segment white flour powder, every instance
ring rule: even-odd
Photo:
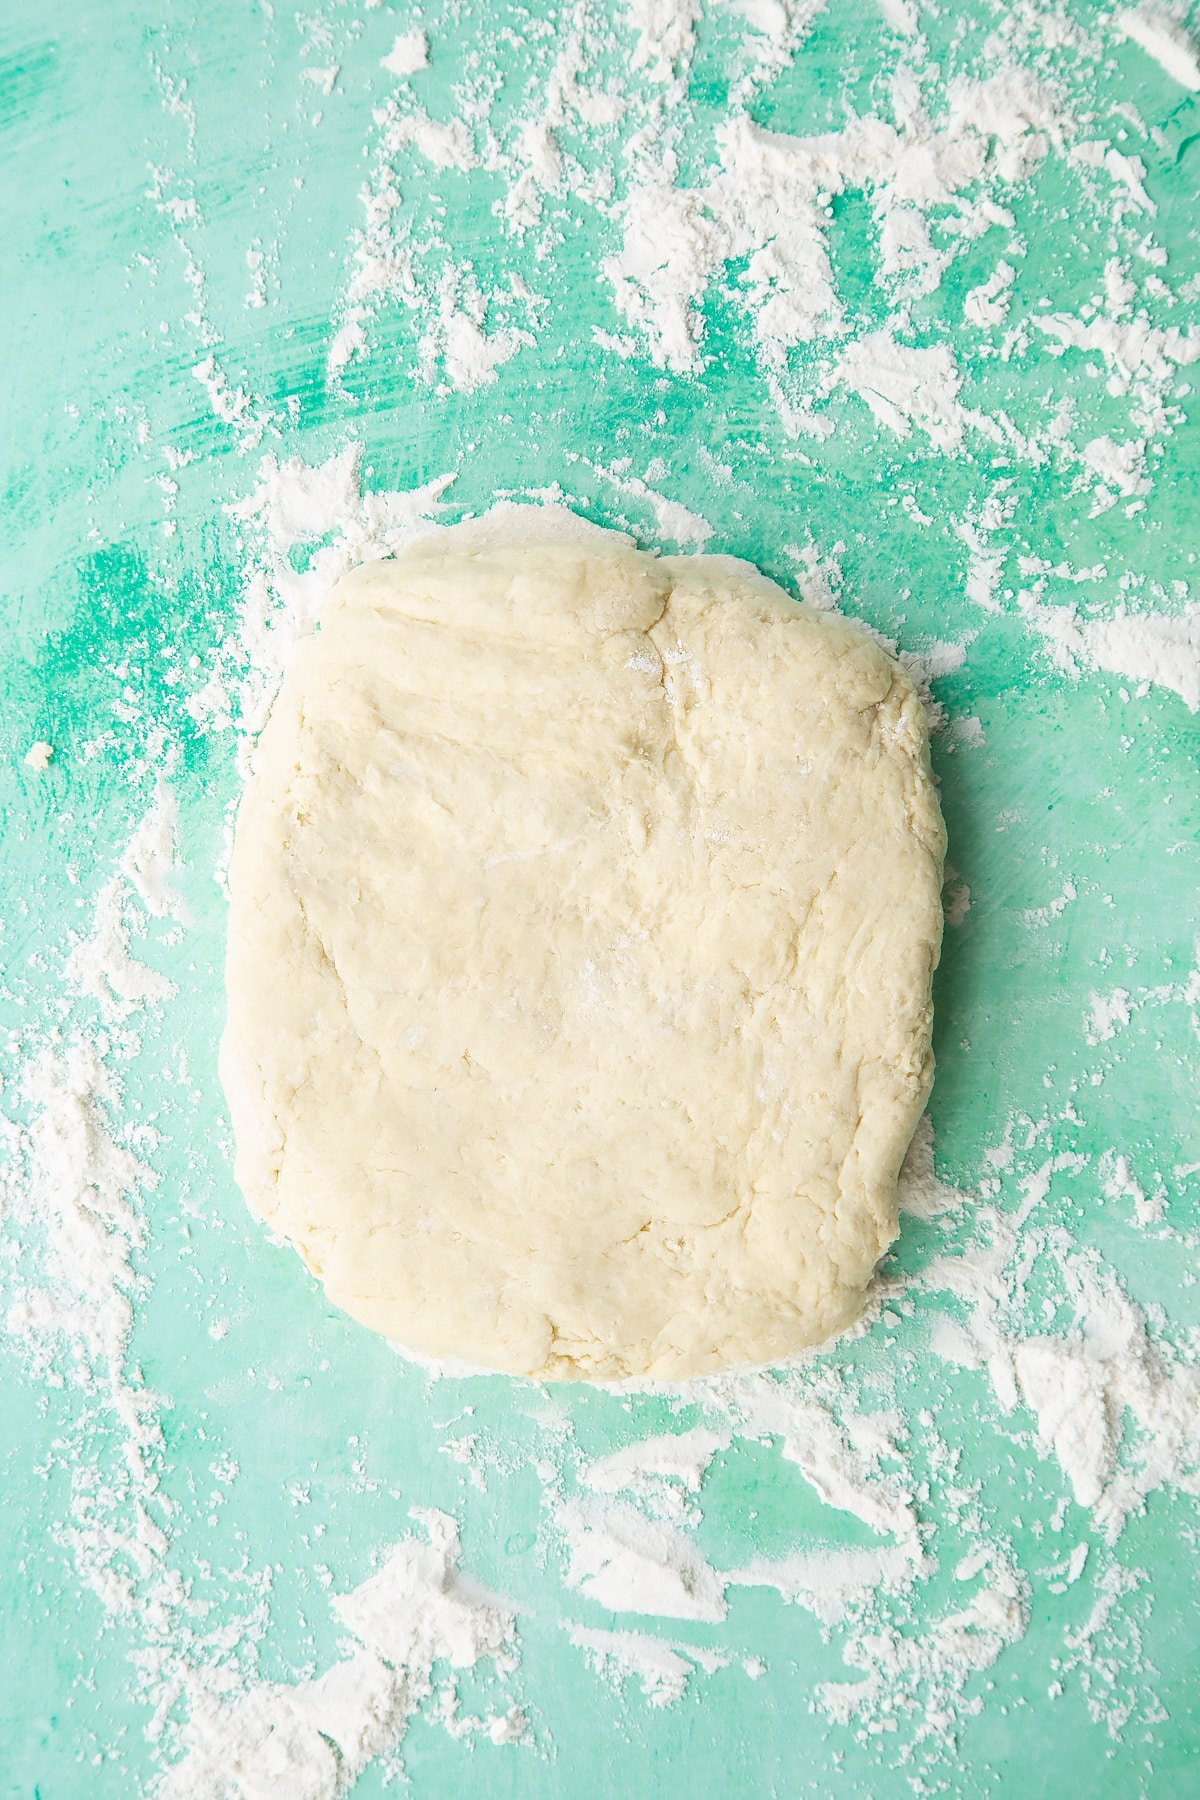
[[[232,1792],[332,1800],[348,1791],[370,1762],[395,1749],[413,1713],[434,1695],[436,1664],[463,1671],[486,1657],[503,1673],[515,1667],[512,1609],[463,1582],[457,1571],[458,1535],[454,1521],[438,1511],[421,1514],[429,1543],[411,1537],[396,1545],[379,1571],[351,1593],[335,1598],[332,1608],[356,1647],[316,1677],[297,1684],[259,1683],[229,1699],[195,1693],[183,1739],[184,1754],[159,1790],[161,1800],[223,1800]],[[481,1730],[498,1742],[517,1742],[524,1732],[524,1718],[515,1706],[487,1720],[456,1720],[453,1677],[440,1676],[445,1718],[463,1734]]]
[[[1164,6],[1145,4],[1118,14],[1115,23],[1118,31],[1145,51],[1179,84],[1190,91],[1200,91],[1200,59],[1194,42],[1183,23]]]
[[[1082,670],[1099,670],[1122,676],[1145,692],[1150,686],[1160,686],[1178,694],[1192,713],[1200,711],[1200,605],[1193,603],[1174,615],[1156,611],[1132,612],[1122,605],[1106,616],[1083,618],[1075,605],[1050,607],[1034,604],[1027,609],[1028,620],[1046,640],[1057,667],[1076,678]]]

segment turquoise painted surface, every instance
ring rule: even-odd
[[[905,1795],[914,1777],[960,1794],[1184,1794],[1196,1777],[1194,1501],[1158,1492],[1120,1540],[1119,1566],[1140,1572],[1091,1668],[1062,1671],[1066,1642],[1089,1618],[1112,1560],[1053,1459],[1033,1450],[1028,1412],[1002,1417],[982,1373],[957,1372],[928,1352],[934,1303],[917,1288],[896,1319],[822,1361],[913,1419],[926,1407],[961,1458],[951,1472],[925,1457],[917,1424],[906,1449],[941,1566],[894,1620],[909,1635],[956,1602],[955,1564],[976,1540],[949,1490],[968,1489],[1033,1585],[1029,1630],[965,1689],[984,1706],[903,1763],[911,1729],[865,1741],[810,1710],[815,1683],[849,1679],[838,1637],[771,1591],[734,1589],[724,1626],[614,1619],[566,1590],[532,1462],[558,1432],[585,1456],[692,1421],[659,1399],[481,1381],[434,1386],[332,1312],[291,1257],[256,1230],[233,1187],[215,1069],[224,907],[212,877],[236,780],[231,737],[200,730],[185,705],[235,618],[245,560],[225,504],[247,493],[265,450],[318,460],[355,438],[376,486],[406,488],[455,468],[450,517],[556,481],[587,514],[656,540],[652,511],[593,472],[619,456],[714,525],[713,542],[795,585],[789,544],[843,545],[841,604],[913,649],[974,634],[964,665],[934,685],[951,718],[979,717],[985,745],[936,748],[954,863],[971,885],[972,909],[948,937],[937,993],[939,1076],[932,1107],[941,1176],[975,1191],[1011,1118],[1049,1123],[1000,1180],[1004,1208],[1048,1147],[1092,1159],[1056,1179],[1044,1216],[1099,1252],[1181,1346],[1200,1324],[1195,1269],[1197,1125],[1195,1023],[1186,1005],[1144,1005],[1111,1043],[1085,1041],[1092,991],[1182,984],[1194,966],[1200,789],[1196,722],[1173,693],[1057,674],[1016,605],[1023,556],[1109,570],[1098,594],[1111,608],[1126,570],[1183,604],[1172,583],[1194,581],[1196,407],[1183,369],[1145,508],[1090,514],[1073,467],[1033,467],[973,438],[952,458],[877,426],[860,400],[835,393],[825,442],[787,439],[756,366],[747,323],[719,282],[704,303],[712,363],[694,377],[602,352],[591,328],[622,329],[599,273],[617,226],[570,198],[556,255],[500,238],[491,209],[503,185],[487,171],[433,173],[410,151],[397,164],[415,240],[433,225],[484,286],[511,267],[545,300],[534,341],[477,394],[435,392],[417,373],[420,318],[390,304],[370,328],[371,356],[331,392],[324,373],[392,38],[417,16],[398,8],[102,5],[10,6],[0,27],[0,126],[4,148],[3,704],[0,716],[5,1011],[15,1066],[58,1016],[63,954],[152,793],[161,733],[176,745],[188,932],[137,946],[178,988],[123,1073],[126,1115],[157,1126],[132,1356],[147,1386],[168,1396],[161,1482],[174,1506],[170,1558],[213,1623],[252,1609],[256,1571],[273,1571],[260,1674],[281,1679],[329,1660],[338,1642],[318,1567],[349,1589],[408,1528],[409,1506],[442,1506],[462,1521],[465,1567],[516,1604],[532,1747],[460,1744],[419,1718],[403,1748],[416,1796]],[[112,1425],[14,1354],[4,1374],[0,1595],[0,1766],[8,1794],[99,1799],[141,1791],[159,1766],[128,1662],[140,1639],[81,1583],[67,1542],[72,1462],[120,1474]],[[1113,42],[1097,67],[1061,58],[1060,79],[1145,165],[1170,292],[1139,299],[1156,323],[1183,326],[1196,291],[1196,103],[1133,47]],[[720,1568],[808,1543],[867,1545],[868,1529],[825,1506],[773,1446],[737,1442],[709,1471],[697,1543]],[[1095,435],[1119,423],[1085,357],[989,359],[961,334],[962,298],[996,263],[996,238],[972,245],[912,311],[919,342],[952,342],[964,360],[964,404],[1006,409],[1029,432],[1067,395]],[[899,44],[875,8],[849,3],[822,11],[793,63],[759,91],[754,116],[782,132],[832,129],[850,106],[877,107]],[[1100,231],[1085,172],[1055,159],[1009,200],[1026,249],[1015,312],[1080,308],[1138,224]],[[521,111],[554,46],[543,10],[431,5],[420,15],[435,48],[421,102],[443,118],[463,77],[498,68],[497,132]],[[620,1629],[631,1624],[764,1660],[767,1673],[697,1675],[680,1703],[660,1710],[597,1679],[562,1636],[563,1617]],[[880,284],[868,203],[852,194],[836,202],[829,243],[851,332],[879,329],[895,310]],[[695,179],[727,107],[735,15],[706,12],[690,90],[682,179]],[[1005,477],[1013,482],[996,614],[966,597],[967,548],[955,530]],[[197,301],[226,370],[276,416],[260,447],[242,453],[190,371],[204,352]],[[1007,10],[979,6],[948,19],[923,14],[934,94],[956,70],[979,75]],[[1103,1198],[1095,1166],[1115,1146],[1165,1199],[1172,1235],[1136,1228],[1128,1205]],[[443,1448],[466,1407],[489,1473],[482,1493]],[[906,1224],[895,1261],[915,1275],[944,1244],[939,1227]],[[1078,1540],[1092,1545],[1084,1579],[1052,1595],[1044,1568]],[[1049,1247],[1030,1278],[1048,1323],[1068,1314]],[[159,483],[164,442],[191,453],[170,516]],[[248,310],[246,249],[264,249],[267,305]],[[52,768],[37,778],[20,761],[37,737],[55,744]],[[1071,880],[1079,897],[1047,926],[1029,923]],[[1105,10],[1076,4],[1069,14],[1089,35],[1108,31]],[[1117,1736],[1098,1720],[1129,1692],[1134,1711]],[[623,68],[634,37],[615,12],[612,60]],[[1134,105],[1152,134],[1113,122],[1121,104]],[[1050,575],[1048,601],[1078,597],[1070,581]],[[303,72],[338,64],[328,96]],[[154,192],[196,205],[173,220]],[[733,470],[717,483],[702,447]],[[356,1791],[384,1791],[379,1768]]]

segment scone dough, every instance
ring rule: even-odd
[[[896,1174],[932,1081],[930,981],[940,948],[943,827],[930,771],[925,712],[904,671],[853,623],[809,610],[731,559],[653,557],[612,532],[574,541],[536,509],[509,509],[504,542],[452,529],[344,577],[294,659],[257,747],[232,850],[223,1079],[234,1124],[237,1176],[252,1206],[294,1244],[340,1308],[415,1352],[541,1378],[677,1378],[783,1358],[848,1326],[897,1227]]]

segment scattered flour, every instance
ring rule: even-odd
[[[795,1552],[774,1560],[761,1558],[728,1573],[726,1581],[735,1586],[776,1588],[785,1601],[802,1606],[828,1627],[842,1624],[851,1610],[878,1600],[881,1593],[894,1593],[911,1586],[917,1575],[929,1572],[931,1566],[920,1551],[915,1538],[883,1550],[836,1550],[828,1548]]]
[[[665,496],[651,487],[647,481],[630,473],[629,461],[619,461],[607,467],[594,464],[588,465],[618,492],[642,502],[648,506],[653,522],[653,528],[659,541],[678,544],[688,550],[702,551],[714,536],[714,528],[708,521],[681,503]]]
[[[934,1163],[934,1136],[929,1116],[925,1113],[918,1123],[899,1175],[899,1204],[902,1213],[918,1219],[929,1220],[966,1205],[969,1197],[963,1192],[944,1183],[937,1175]]]
[[[979,1702],[973,1684],[1028,1627],[1032,1581],[993,1524],[962,1524],[954,1571],[965,1598],[931,1613],[923,1597],[949,1549],[889,1383],[866,1389],[814,1358],[791,1369],[716,1377],[681,1394],[701,1422],[632,1439],[577,1469],[577,1493],[562,1495],[563,1450],[547,1457],[546,1525],[560,1547],[564,1590],[604,1613],[652,1621],[643,1631],[568,1620],[566,1634],[601,1669],[637,1683],[654,1708],[676,1701],[697,1671],[717,1680],[737,1656],[657,1635],[654,1620],[728,1626],[733,1591],[766,1588],[837,1634],[848,1679],[821,1684],[814,1703],[833,1722],[871,1736],[901,1727],[930,1754]],[[142,1621],[145,1692],[159,1707],[170,1794],[218,1794],[232,1767],[246,1784],[311,1776],[314,1795],[342,1795],[370,1760],[393,1757],[417,1708],[499,1744],[521,1739],[525,1714],[508,1698],[488,1718],[464,1723],[433,1665],[514,1667],[517,1615],[461,1578],[454,1521],[427,1516],[427,1540],[403,1539],[378,1575],[335,1604],[355,1648],[319,1674],[291,1684],[256,1679],[252,1648],[267,1619],[261,1598],[245,1617],[246,1665],[182,1655],[172,1606],[171,1515],[156,1495],[163,1402],[120,1373],[138,1281],[133,1263],[146,1231],[136,1196],[152,1182],[144,1133],[135,1151],[112,1134],[120,1096],[97,1041],[87,1039],[29,1064],[25,1097],[35,1117],[22,1146],[29,1177],[12,1204],[50,1220],[46,1253],[14,1302],[9,1326],[51,1375],[65,1349],[127,1423],[132,1486],[97,1505],[88,1458],[67,1537],[85,1578],[110,1608]],[[994,1430],[1017,1435],[1058,1468],[1101,1536],[1116,1541],[1126,1518],[1160,1487],[1197,1492],[1197,1372],[1159,1337],[1103,1264],[1039,1218],[1060,1173],[1081,1173],[1081,1159],[1055,1158],[1023,1179],[1021,1204],[1004,1212],[939,1180],[928,1121],[922,1121],[901,1177],[903,1211],[956,1248],[933,1252],[908,1283],[890,1273],[880,1279],[880,1308],[929,1304],[932,1352],[949,1365],[982,1372],[995,1398]],[[295,641],[312,627],[320,594],[341,569],[437,527],[449,475],[404,493],[366,490],[353,446],[317,466],[266,457],[253,491],[234,511],[249,557],[239,629],[198,688],[206,721],[252,737]],[[92,930],[70,949],[67,978],[105,1024],[126,1030],[171,996],[168,978],[134,952],[144,928],[177,929],[184,919],[173,876],[178,819],[166,778],[98,897]],[[822,1527],[784,1552],[720,1568],[699,1547],[705,1480],[738,1444],[759,1445],[804,1482],[819,1509]],[[1063,1317],[1051,1326],[1025,1302],[1028,1259],[1041,1255],[1058,1276]],[[1093,1649],[1119,1614],[1120,1589],[1089,1640],[1063,1644],[1062,1679],[1093,1680]],[[832,601],[840,584],[837,562],[798,550],[804,579]],[[654,491],[616,466],[606,477],[652,508]],[[959,665],[962,645],[929,650],[929,674]],[[1121,991],[1094,1017],[1099,1041]],[[38,1185],[37,1167],[52,1171],[53,1192]],[[844,1531],[869,1533],[875,1543],[845,1542]]]
[[[651,80],[664,85],[681,96],[685,90],[684,75],[690,64],[694,48],[696,27],[701,11],[700,0],[629,0],[630,20],[639,34],[630,66],[635,70],[645,70]]]
[[[711,310],[722,306],[743,323],[764,390],[789,438],[820,445],[845,421],[938,457],[994,456],[996,469],[943,525],[966,565],[962,592],[983,616],[1001,613],[1017,490],[1010,464],[1064,462],[1100,511],[1143,504],[1200,336],[1169,321],[1147,164],[1037,56],[1013,63],[1022,42],[1092,54],[1064,14],[1022,5],[981,79],[943,78],[925,62],[920,13],[910,0],[879,0],[898,54],[869,111],[807,134],[764,129],[747,110],[757,91],[795,55],[821,9],[818,0],[738,0],[729,107],[700,156],[680,156],[700,12],[695,0],[629,0],[614,30],[574,5],[508,127],[494,118],[485,83],[460,88],[449,119],[417,106],[411,79],[429,64],[429,37],[414,26],[378,60],[395,84],[380,107],[325,365],[332,389],[371,359],[374,321],[393,302],[411,315],[411,372],[432,398],[499,386],[539,339],[542,302],[519,279],[488,282],[428,223],[416,225],[414,199],[442,178],[495,181],[497,232],[552,259],[571,205],[611,227],[591,338],[611,356],[693,382],[713,357]],[[878,1278],[877,1329],[914,1316],[955,1396],[981,1394],[979,1428],[1041,1460],[1062,1504],[1040,1524],[1077,1541],[1045,1569],[1024,1566],[995,1513],[958,1479],[951,1424],[907,1415],[904,1368],[821,1361],[715,1379],[674,1397],[688,1424],[623,1425],[621,1446],[586,1463],[547,1426],[544,1516],[570,1606],[648,1621],[637,1631],[563,1618],[563,1631],[590,1663],[660,1706],[754,1658],[657,1634],[655,1619],[734,1630],[736,1590],[756,1588],[809,1612],[840,1649],[848,1674],[812,1696],[826,1719],[875,1743],[894,1733],[902,1764],[946,1756],[958,1726],[984,1703],[980,1677],[1071,1587],[1091,1596],[1083,1627],[1064,1625],[1056,1682],[1078,1682],[1096,1719],[1115,1734],[1133,1713],[1111,1670],[1118,1643],[1131,1690],[1150,1691],[1127,1611],[1143,1577],[1115,1560],[1124,1525],[1159,1489],[1200,1495],[1200,1384],[1193,1350],[1064,1227],[1058,1188],[1073,1180],[1159,1224],[1164,1202],[1120,1150],[1098,1162],[1021,1144],[1012,1124],[969,1197],[937,1177],[930,1123],[922,1121],[902,1173],[903,1255]],[[0,1182],[9,1333],[29,1371],[85,1403],[62,1456],[71,1496],[55,1534],[107,1614],[131,1626],[137,1680],[166,1769],[162,1795],[218,1800],[229,1792],[336,1800],[376,1758],[390,1774],[418,1710],[456,1735],[516,1745],[528,1728],[506,1685],[517,1667],[518,1612],[462,1575],[456,1521],[425,1511],[367,1581],[332,1602],[346,1646],[320,1673],[290,1682],[259,1679],[254,1653],[269,1624],[270,1571],[217,1571],[222,1629],[203,1647],[201,1578],[175,1555],[182,1514],[163,1486],[165,1397],[148,1391],[129,1356],[159,1140],[126,1106],[127,1068],[175,990],[171,949],[188,922],[176,888],[178,821],[169,756],[142,821],[98,881],[88,927],[63,950],[64,1018],[25,1046],[0,1124],[9,1160]],[[354,444],[315,466],[272,452],[231,516],[243,539],[245,578],[235,630],[200,670],[188,705],[198,727],[237,732],[244,760],[296,641],[313,628],[321,595],[342,570],[436,528],[453,473],[393,493],[369,488]],[[1100,670],[1200,707],[1200,610],[1181,593],[1176,611],[1046,605],[1038,588],[1017,609],[1061,671]],[[181,258],[193,379],[239,454],[257,450],[287,423],[230,369],[198,256],[204,224],[191,182],[155,167],[148,195]],[[1027,288],[1013,195],[1048,166],[1090,186],[1113,250],[1091,297],[1064,307]],[[741,1452],[760,1454],[802,1497],[792,1544],[722,1567],[701,1549],[706,1481]],[[587,464],[661,539],[700,549],[717,536],[713,524],[670,496],[666,465],[625,459]],[[1186,89],[1200,89],[1195,43],[1170,9],[1149,3],[1118,14],[1111,25]],[[981,369],[1022,364],[1045,384],[1078,376],[1083,388],[1023,436],[999,399],[973,404]],[[851,200],[870,211],[872,312],[853,305],[838,264],[838,207]],[[950,334],[918,323],[955,262],[986,238],[988,253]],[[804,598],[830,608],[843,596],[842,551],[810,542],[793,553]],[[1092,997],[1082,1038],[1098,1049],[1131,1020],[1134,998],[1120,987]],[[484,1673],[497,1695],[487,1718],[460,1717],[455,1671]],[[164,104],[195,154],[196,116],[185,87],[154,65]],[[961,665],[965,644],[940,643],[912,666],[926,681]],[[341,70],[324,47],[302,78],[330,94]],[[472,1432],[445,1444],[478,1474],[488,1447]],[[954,721],[946,749],[983,744],[979,721]],[[960,923],[972,896],[960,876],[947,892],[948,922]],[[265,253],[255,250],[247,306],[265,305]],[[1077,894],[1071,881],[1030,923],[1056,921]],[[179,493],[173,451],[158,489],[169,514]],[[24,760],[44,771],[53,748],[37,742]],[[944,528],[905,494],[913,524]],[[955,1583],[950,1603],[929,1601],[936,1580]],[[444,1394],[467,1376],[430,1373]]]
[[[1200,1491],[1200,1371],[1165,1344],[1153,1342],[1146,1318],[1095,1252],[1080,1250],[1062,1227],[1035,1224],[1058,1174],[1080,1170],[1082,1158],[1062,1155],[1042,1165],[1025,1179],[1023,1204],[1011,1214],[984,1205],[977,1209],[978,1229],[967,1252],[934,1260],[922,1273],[919,1284],[930,1292],[952,1294],[969,1308],[963,1323],[947,1315],[935,1325],[933,1351],[955,1365],[985,1372],[1004,1415],[1023,1405],[1035,1415],[1037,1449],[1059,1461],[1077,1503],[1090,1509],[1096,1526],[1115,1543],[1130,1513],[1140,1510],[1148,1494],[1167,1484],[1188,1494]],[[1024,1292],[1031,1265],[1039,1259],[1046,1278],[1056,1283],[1066,1324],[1053,1336],[1032,1327]]]
[[[422,334],[418,348],[419,367],[430,384],[437,383],[439,368],[448,387],[468,394],[497,381],[500,367],[514,357],[522,346],[536,342],[528,329],[502,325],[490,331],[485,330],[490,305],[470,273],[448,268],[442,281],[435,313]]]
[[[898,1729],[902,1718],[917,1713],[912,1739],[918,1747],[955,1732],[961,1719],[979,1707],[967,1694],[973,1679],[994,1665],[1004,1650],[1025,1635],[1030,1617],[1028,1582],[1005,1549],[989,1543],[965,1559],[954,1572],[956,1580],[980,1582],[964,1603],[940,1615],[928,1629],[914,1636],[887,1624],[850,1639],[846,1661],[862,1672],[859,1681],[819,1684],[815,1696],[819,1707],[833,1722],[845,1725],[858,1718],[867,1736]]]
[[[379,1571],[348,1594],[333,1599],[333,1610],[356,1647],[316,1677],[293,1684],[260,1682],[228,1699],[199,1687],[192,1695],[179,1758],[158,1790],[160,1800],[225,1800],[229,1793],[330,1800],[347,1793],[370,1763],[397,1747],[413,1715],[440,1690],[445,1718],[456,1726],[453,1680],[435,1675],[435,1665],[444,1662],[457,1672],[489,1660],[503,1676],[516,1666],[512,1609],[468,1583],[458,1572],[459,1543],[456,1523],[441,1511],[419,1514],[429,1541],[409,1537],[396,1545]],[[497,1743],[518,1742],[523,1734],[523,1716],[510,1705],[501,1713],[466,1725]]]
[[[1114,27],[1121,36],[1136,44],[1179,84],[1191,91],[1200,91],[1200,58],[1194,41],[1185,28],[1164,6],[1144,4],[1117,14]]]
[[[843,354],[837,366],[836,379],[842,385],[861,396],[877,420],[901,438],[908,438],[915,424],[936,448],[953,454],[963,443],[967,418],[958,400],[961,378],[949,347],[919,348],[897,344],[889,329],[858,338]]]
[[[897,1457],[890,1430],[899,1422],[887,1414],[855,1416],[852,1428],[840,1423],[825,1398],[817,1396],[802,1367],[780,1378],[766,1373],[733,1374],[714,1378],[704,1388],[705,1403],[718,1416],[728,1420],[737,1434],[777,1439],[781,1457],[796,1468],[826,1506],[846,1512],[878,1534],[908,1540],[917,1534],[917,1519],[912,1496],[901,1479],[880,1471],[880,1463]]]
[[[578,1500],[565,1503],[556,1520],[567,1549],[566,1585],[610,1611],[719,1622],[727,1616],[723,1582],[682,1529],[668,1523],[651,1520],[631,1502]]]
[[[968,292],[964,302],[964,320],[982,330],[1005,324],[1012,302],[1012,286],[1016,278],[1016,267],[1002,259],[989,278]]]
[[[637,1679],[651,1707],[663,1707],[681,1699],[697,1668],[710,1673],[727,1666],[733,1658],[728,1652],[684,1644],[674,1640],[635,1632],[597,1629],[566,1620],[563,1627],[571,1642],[582,1650],[599,1673],[612,1676],[618,1683],[631,1678]]]
[[[1174,615],[1157,611],[1131,612],[1120,604],[1110,616],[1083,617],[1075,605],[1046,606],[1034,603],[1026,610],[1029,623],[1046,639],[1056,666],[1076,678],[1084,670],[1097,670],[1122,676],[1136,684],[1161,687],[1177,694],[1192,713],[1200,711],[1200,604],[1193,603]]]
[[[704,1476],[714,1456],[731,1442],[729,1432],[715,1432],[699,1426],[677,1434],[668,1434],[635,1442],[589,1465],[581,1474],[583,1485],[596,1492],[613,1494],[625,1491],[641,1499],[653,1513],[668,1517],[688,1517],[689,1497],[699,1494]]]
[[[396,78],[404,78],[427,67],[429,62],[429,42],[426,33],[417,27],[397,36],[390,52],[382,60],[382,67]]]
[[[897,74],[892,89],[893,119],[875,115],[854,119],[841,131],[803,138],[764,130],[740,116],[716,128],[720,173],[706,187],[680,188],[663,175],[634,189],[623,203],[624,243],[606,266],[618,310],[629,324],[646,335],[655,360],[676,371],[700,367],[704,332],[699,305],[723,266],[736,258],[747,258],[743,289],[765,373],[780,378],[789,351],[846,329],[828,248],[831,197],[853,189],[871,194],[881,229],[881,276],[901,299],[936,289],[955,250],[935,250],[929,218],[943,208],[954,211],[959,247],[1006,215],[988,191],[991,185],[1025,178],[1061,139],[1068,122],[1051,93],[1023,69],[1009,68],[985,81],[952,85],[942,119],[929,119],[906,72]],[[924,366],[923,384],[951,382],[950,409],[958,392],[951,365],[939,359]],[[939,447],[954,450],[962,437],[950,426]],[[851,362],[843,378],[849,383],[858,364]]]
[[[514,1668],[516,1615],[459,1576],[456,1526],[442,1514],[423,1517],[427,1540],[403,1539],[377,1574],[334,1605],[354,1647],[319,1674],[291,1684],[258,1680],[226,1657],[212,1664],[181,1652],[171,1510],[159,1494],[162,1402],[124,1368],[145,1227],[138,1196],[152,1185],[153,1134],[121,1141],[119,1084],[98,1040],[86,1034],[29,1062],[22,1096],[32,1118],[17,1139],[23,1171],[6,1204],[45,1235],[45,1248],[13,1295],[8,1328],[51,1380],[67,1368],[109,1406],[126,1436],[126,1485],[97,1484],[93,1457],[79,1457],[75,1501],[64,1535],[84,1579],[112,1612],[140,1621],[145,1692],[161,1711],[168,1794],[223,1795],[233,1772],[247,1790],[343,1795],[372,1759],[394,1757],[418,1708],[500,1744],[521,1739],[525,1714],[508,1698],[488,1718],[464,1723],[436,1666]],[[934,1745],[977,1703],[972,1684],[1028,1627],[1031,1583],[995,1531],[978,1528],[955,1568],[967,1597],[915,1625],[910,1614],[939,1565],[928,1504],[918,1498],[903,1416],[879,1396],[870,1405],[819,1359],[790,1370],[715,1378],[686,1395],[704,1422],[630,1441],[579,1469],[577,1496],[554,1500],[560,1474],[552,1463],[547,1520],[562,1548],[564,1588],[609,1615],[723,1624],[734,1589],[768,1588],[838,1635],[849,1679],[821,1684],[814,1701],[830,1720],[870,1735],[906,1724],[915,1745]],[[973,1202],[938,1180],[928,1122],[922,1122],[902,1174],[905,1213],[951,1235],[969,1215],[967,1246],[919,1269],[912,1294],[934,1297],[932,1348],[940,1359],[984,1373],[1005,1420],[1062,1470],[1072,1497],[1109,1540],[1158,1487],[1200,1492],[1200,1386],[1196,1371],[1152,1335],[1146,1319],[1094,1256],[1036,1220],[1068,1158],[1033,1171],[1015,1212]],[[437,526],[448,476],[407,493],[365,493],[353,448],[315,467],[267,458],[254,491],[236,510],[251,555],[241,626],[224,659],[229,692],[216,713],[248,735],[262,716],[292,643],[312,625],[318,594],[337,570]],[[184,917],[174,880],[178,818],[166,777],[98,896],[92,928],[69,951],[66,978],[103,1023],[128,1031],[170,996],[171,982],[133,949],[148,928],[177,929]],[[765,1444],[801,1477],[830,1519],[830,1540],[717,1568],[697,1545],[704,1483],[716,1460],[739,1442]],[[731,1650],[570,1620],[567,1636],[604,1670],[637,1682],[654,1708],[676,1701],[697,1670],[715,1679],[735,1659]],[[1047,1255],[1061,1282],[1065,1320],[1051,1331],[1026,1312],[1023,1269],[1032,1253]],[[1124,1591],[1119,1585],[1090,1638],[1063,1643],[1062,1679],[1093,1680],[1094,1654]],[[878,1538],[877,1548],[839,1542],[837,1519]],[[267,1621],[259,1601],[243,1626],[250,1648]],[[882,1304],[895,1305],[905,1286],[886,1277]]]
[[[1087,1043],[1096,1045],[1110,1041],[1115,1037],[1118,1029],[1128,1024],[1132,1015],[1129,991],[1122,989],[1116,989],[1105,996],[1095,992],[1091,997],[1086,1029]]]

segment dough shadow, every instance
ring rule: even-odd
[[[986,987],[987,941],[980,894],[972,887],[969,907],[958,925],[946,920],[940,961],[933,980],[934,1023],[933,1044],[938,1069],[934,1092],[945,1085],[943,1077],[955,1064],[954,1049],[960,1044],[966,1025]],[[975,759],[969,753],[940,751],[935,739],[933,760],[948,837],[947,866],[959,879],[948,881],[943,902],[949,906],[962,879],[971,885],[971,872],[981,864],[984,779]]]
[[[963,1157],[946,1167],[940,1147],[942,1128],[965,1125],[970,1116],[979,1122],[980,1071],[963,1047],[981,1007],[995,991],[995,975],[990,963],[986,908],[973,889],[969,906],[960,924],[945,923],[941,958],[933,979],[935,1080],[926,1111],[934,1128],[935,1173],[950,1187],[963,1180]],[[971,886],[971,874],[981,863],[988,782],[986,768],[976,755],[944,749],[935,738],[931,753],[948,835],[947,867]],[[880,1273],[911,1279],[931,1257],[944,1252],[944,1233],[938,1222],[901,1210],[897,1238],[881,1262]],[[943,896],[949,906],[960,886],[952,877]]]

